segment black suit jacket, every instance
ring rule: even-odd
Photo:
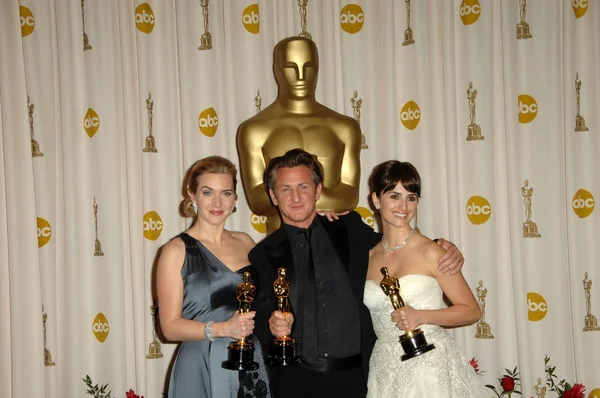
[[[373,329],[370,314],[363,302],[364,289],[368,264],[368,251],[380,241],[381,235],[376,233],[362,221],[361,217],[357,212],[352,212],[331,223],[325,217],[321,217],[321,222],[349,276],[352,290],[358,304],[361,332],[361,352],[365,377],[365,382],[367,378],[369,359],[376,339]],[[249,254],[249,260],[256,269],[257,273],[257,294],[255,302],[256,316],[255,334],[259,339],[264,348],[265,355],[268,355],[268,348],[273,338],[268,325],[268,320],[272,312],[277,309],[276,300],[273,291],[273,283],[277,277],[277,269],[281,267],[286,268],[288,278],[292,283],[295,276],[292,250],[284,226],[261,241]],[[295,314],[296,319],[302,318],[299,314]],[[293,289],[290,294],[295,295]]]

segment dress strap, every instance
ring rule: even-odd
[[[187,233],[184,232],[179,235],[179,236],[183,241],[185,244],[186,248],[189,248],[196,247],[197,241]]]

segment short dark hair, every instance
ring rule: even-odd
[[[274,158],[270,160],[264,174],[264,181],[267,191],[273,189],[276,181],[276,171],[282,168],[289,168],[303,166],[308,168],[311,172],[316,187],[323,182],[323,175],[321,167],[315,156],[307,152],[300,148],[296,148],[288,151],[283,155]]]
[[[392,190],[399,182],[408,191],[416,194],[419,198],[421,195],[421,179],[419,174],[415,167],[410,162],[402,162],[395,160],[390,160],[376,166],[373,171],[370,178],[370,191],[375,193],[378,198],[383,194]]]

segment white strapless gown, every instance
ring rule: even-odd
[[[435,349],[403,362],[401,358],[404,352],[399,342],[399,337],[402,333],[389,318],[393,308],[390,300],[381,289],[378,281],[368,280],[365,285],[364,302],[370,311],[374,328],[377,338],[370,360],[367,398],[484,398],[490,396],[481,376],[477,375],[450,334],[440,327],[432,325],[423,325],[419,328],[424,332],[428,343],[435,345]],[[403,301],[416,309],[440,309],[445,308],[442,291],[435,278],[424,275],[410,274],[399,278]]]

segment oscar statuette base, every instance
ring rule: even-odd
[[[517,39],[527,39],[532,38],[532,36],[530,32],[530,28],[527,22],[522,22],[524,23],[519,23],[517,26]]]
[[[242,341],[237,341],[235,342],[231,342],[228,347],[228,360],[222,362],[222,368],[235,371],[248,370],[256,370],[260,366],[253,359],[255,349],[253,344]]]
[[[575,131],[578,132],[584,132],[589,131],[589,129],[585,124],[585,120],[581,115],[577,115],[576,118],[576,124]]]
[[[271,345],[270,350],[271,354],[267,360],[268,365],[287,366],[299,364],[302,360],[296,356],[296,352],[295,339],[288,336],[281,337],[283,338],[274,339]]]
[[[596,317],[594,315],[590,314],[591,315],[586,315],[585,320],[585,326],[583,329],[584,332],[591,331],[600,331],[600,326],[598,325],[598,321]]]
[[[207,50],[212,49],[212,38],[210,33],[208,32],[207,32],[201,35],[201,44],[198,48],[198,50]]]
[[[148,153],[157,153],[157,149],[155,144],[155,140],[154,136],[147,136],[145,140],[145,146],[143,150],[143,152]]]
[[[481,323],[477,323],[477,332],[475,336],[475,338],[482,339],[494,339],[494,335],[491,333],[491,329],[490,325],[485,322]]]
[[[475,124],[470,124],[468,127],[468,134],[466,140],[469,141],[473,141],[484,140],[484,136],[482,136],[481,132],[481,128],[479,125]]]
[[[94,256],[104,256],[104,254],[101,247],[101,243],[97,238],[95,241],[95,247]]]
[[[55,363],[52,359],[51,353],[46,349],[44,351],[44,365],[48,367],[55,366]]]
[[[369,148],[367,144],[366,143],[366,138],[364,134],[361,134],[362,138],[361,139],[361,149],[367,149]]]
[[[83,49],[84,51],[93,49],[92,48],[92,47],[89,43],[88,37],[86,33],[84,33],[83,36]]]
[[[404,42],[403,40],[402,46],[405,46],[410,45],[415,43],[413,35],[412,27],[411,29],[410,27],[406,29],[404,33]]]
[[[42,157],[45,155],[40,151],[40,147],[39,144],[35,139],[31,139],[31,143],[32,157]]]
[[[526,238],[538,238],[542,236],[540,235],[538,231],[537,226],[534,222],[531,221],[523,223],[523,237]]]
[[[148,354],[146,355],[146,359],[155,359],[162,358],[163,356],[161,349],[160,343],[158,341],[154,341],[149,344]]]
[[[428,344],[425,337],[423,333],[420,329],[416,329],[411,332],[408,332],[400,337],[400,342],[405,354],[401,356],[401,361],[405,361],[425,353],[434,349],[436,347],[432,344]]]

